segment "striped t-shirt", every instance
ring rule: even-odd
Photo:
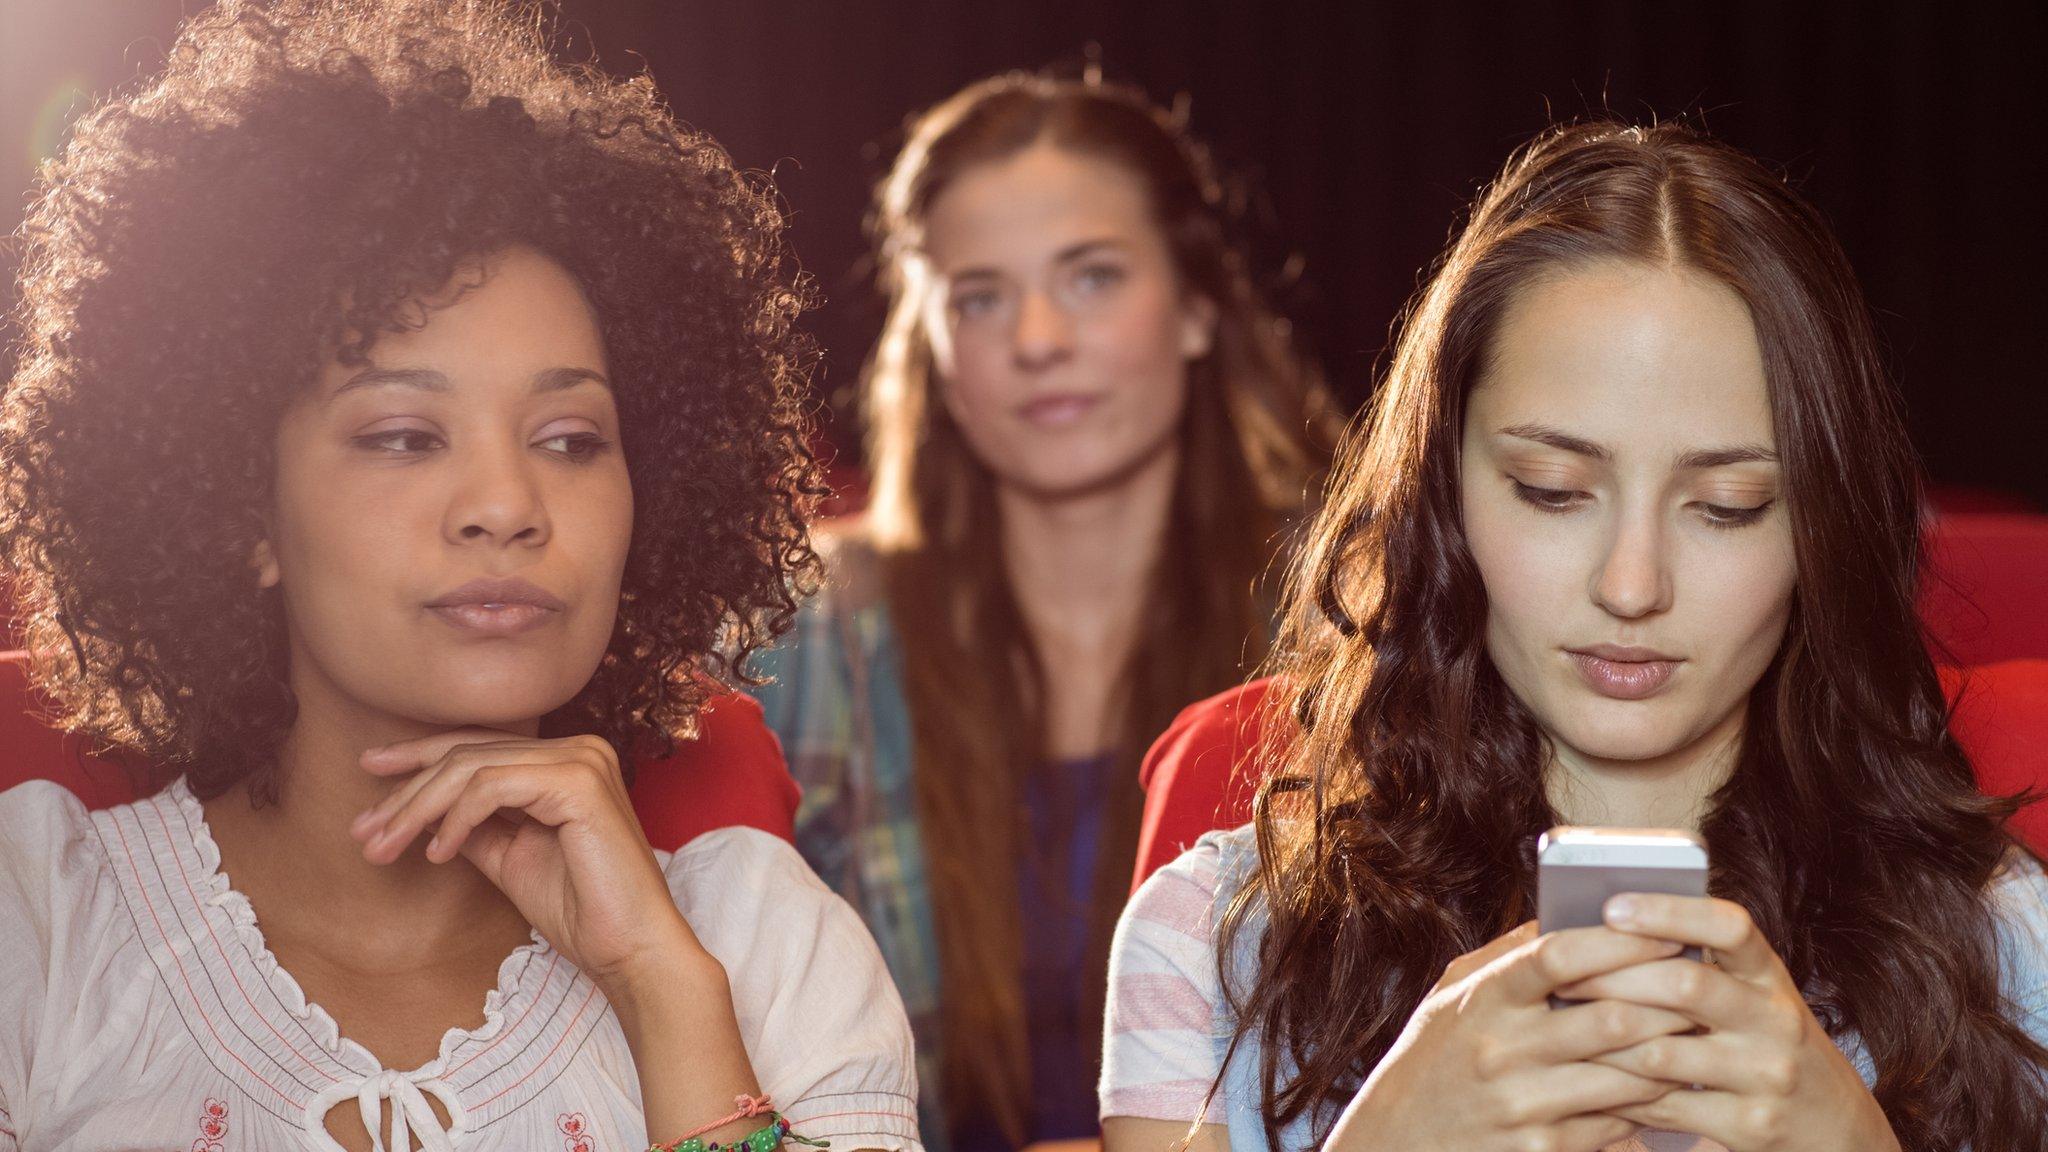
[[[1099,1115],[1226,1125],[1233,1152],[1283,1152],[1268,1147],[1261,1122],[1258,1037],[1248,1035],[1223,1071],[1235,1025],[1222,992],[1216,932],[1225,908],[1256,868],[1258,846],[1250,825],[1209,835],[1144,882],[1122,915],[1113,945]],[[2001,978],[2014,1019],[2036,1040],[2048,1045],[2048,879],[2034,858],[2018,851],[1992,884],[1988,898],[1999,927]],[[1607,1152],[1726,1152],[1716,1142],[1681,1133],[1645,1132]],[[1281,1130],[1284,1152],[1317,1147],[1337,1116],[1327,1110]],[[1868,1085],[1876,1070],[1854,1034],[1836,1039]],[[1255,920],[1243,935],[1232,968],[1233,987],[1245,972],[1258,936]]]

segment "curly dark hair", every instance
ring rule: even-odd
[[[719,680],[750,681],[745,659],[784,629],[819,572],[805,520],[825,488],[806,441],[811,344],[793,326],[808,293],[785,259],[780,205],[763,178],[739,171],[716,142],[675,122],[646,75],[624,80],[552,59],[543,14],[529,6],[466,0],[227,0],[184,24],[160,76],[88,113],[45,172],[22,233],[17,369],[0,400],[0,556],[9,570],[36,681],[54,703],[57,722],[140,756],[154,783],[181,772],[204,798],[246,779],[257,798],[275,797],[274,754],[296,717],[278,598],[257,592],[249,562],[269,507],[274,434],[285,407],[311,385],[326,355],[361,364],[379,335],[421,322],[406,303],[449,282],[464,261],[518,244],[543,252],[579,279],[602,328],[637,510],[614,636],[590,684],[543,724],[549,734],[599,733],[622,754],[668,748]]]

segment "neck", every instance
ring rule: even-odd
[[[355,816],[403,785],[406,778],[375,777],[359,765],[365,749],[445,731],[447,727],[397,717],[347,699],[320,677],[293,675],[299,714],[279,753],[277,804],[256,807],[242,785],[205,804],[207,815],[230,875],[254,903],[262,894],[274,897],[266,911],[285,918],[305,909],[317,909],[317,921],[331,925],[395,924],[405,929],[381,944],[398,951],[436,954],[450,938],[476,935],[481,924],[510,929],[508,918],[519,916],[506,898],[463,858],[438,865],[427,862],[419,843],[390,865],[367,863],[348,829]],[[375,948],[381,942],[354,937]]]
[[[1169,445],[1116,484],[1081,494],[1049,497],[1001,485],[997,492],[1006,573],[1025,623],[1040,648],[1128,648],[1155,567],[1161,554],[1179,469],[1178,445]]]
[[[1544,782],[1551,806],[1566,823],[1630,827],[1670,827],[1697,833],[1708,811],[1709,798],[1730,778],[1739,755],[1746,709],[1738,708],[1705,734],[1682,747],[1656,758],[1623,760],[1595,757],[1551,741],[1552,754]]]

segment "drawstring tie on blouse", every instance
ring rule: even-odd
[[[365,1080],[357,1094],[362,1121],[372,1140],[372,1152],[410,1152],[412,1145],[410,1136],[416,1133],[425,1152],[454,1152],[452,1141],[436,1116],[425,1094],[410,1080],[396,1071],[384,1070]],[[385,1099],[390,1102],[389,1143],[379,1138],[378,1126]]]

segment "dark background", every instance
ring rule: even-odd
[[[1139,82],[1161,100],[1189,99],[1194,127],[1241,182],[1259,271],[1347,401],[1364,400],[1395,314],[1472,194],[1516,145],[1552,118],[1607,110],[1634,119],[1692,114],[1718,134],[1784,168],[1832,220],[1864,281],[1907,396],[1916,440],[1938,480],[2048,505],[2048,374],[2042,364],[2048,300],[2048,164],[2043,163],[2048,4],[1607,0],[1581,3],[1141,0],[1033,3],[1028,0],[561,0],[556,13],[566,52],[623,72],[648,67],[682,119],[717,136],[742,165],[774,172],[792,211],[792,243],[826,301],[807,321],[828,351],[819,394],[835,406],[834,439],[856,451],[850,392],[879,321],[861,228],[870,186],[886,167],[908,113],[991,71],[1052,66],[1072,72],[1094,57],[1109,78]],[[0,221],[13,226],[37,156],[52,148],[68,110],[155,65],[187,0],[0,0]]]

